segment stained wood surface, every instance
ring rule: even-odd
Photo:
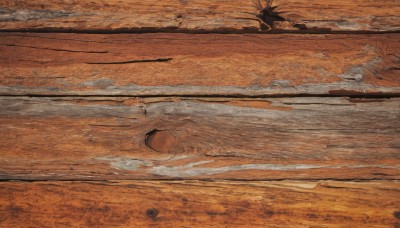
[[[121,30],[145,31],[154,30],[164,30],[215,31],[257,31],[261,27],[257,19],[260,10],[255,8],[252,0],[235,1],[231,0],[197,0],[193,1],[181,0],[166,0],[162,1],[154,0],[141,1],[137,0],[124,1],[78,0],[65,1],[61,0],[53,1],[39,0],[33,1],[23,0],[19,1],[3,0],[0,4],[0,30],[21,30],[25,29],[32,30],[51,29],[58,30],[91,31],[102,30],[106,31]],[[324,0],[317,1],[305,0],[275,0],[273,6],[279,6],[275,11],[279,11],[284,21],[276,21],[272,29],[280,31],[295,31],[299,30],[314,31],[398,31],[400,27],[400,1],[390,0],[371,1],[367,0],[338,0],[334,1]]]
[[[67,180],[146,179],[243,179],[252,180],[293,179],[398,179],[400,175],[400,99],[312,98],[227,99],[222,98],[47,98],[1,97],[0,102],[0,179],[60,179]]]
[[[188,181],[160,182],[154,181],[124,181],[120,182],[38,182],[30,183],[6,182],[0,183],[0,227],[14,227],[18,224],[34,227],[112,227],[116,226],[133,227],[279,227],[398,227],[400,222],[400,185],[398,181],[350,182],[321,181],[317,182],[295,182],[291,181],[269,182],[210,182]]]
[[[144,1],[132,0],[126,0],[120,1],[112,0],[107,2],[100,0],[78,0],[66,1],[62,0],[50,1],[38,0],[40,1],[19,1],[5,0],[0,3],[2,10],[0,16],[0,29],[57,29],[66,30],[70,29],[75,30],[116,30],[120,29],[149,30],[161,30],[165,29],[172,30],[180,29],[187,30],[231,30],[251,30],[256,31],[259,27],[259,21],[249,19],[249,13],[255,13],[256,9],[252,5],[250,0],[237,1],[231,0],[198,0],[194,1],[182,0],[148,0]],[[252,18],[257,18],[253,14]]]
[[[290,26],[305,25],[308,30],[343,31],[399,31],[400,27],[400,2],[396,0],[381,0],[377,1],[363,0],[322,0],[318,1],[306,0],[274,0],[275,5],[279,7],[279,11],[286,12],[281,15],[286,21],[277,23],[276,29],[291,30]]]
[[[257,8],[256,0],[146,0],[66,0],[1,0],[0,8],[0,227],[274,227],[400,227],[400,33],[400,0],[368,0],[275,0],[272,11],[265,10],[265,4]]]
[[[129,95],[133,96],[152,95],[195,95],[252,96],[275,95],[323,94],[334,95],[373,94],[400,95],[400,80],[398,76],[400,67],[400,34],[374,35],[258,35],[176,34],[116,34],[110,35],[1,33],[0,38],[0,68],[0,94],[5,95]]]

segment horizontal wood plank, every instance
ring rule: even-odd
[[[18,1],[4,0],[0,2],[0,30],[48,29],[82,31],[89,30],[105,30],[109,31],[118,30],[140,31],[159,30],[220,31],[256,31],[262,27],[257,18],[263,8],[256,9],[254,2],[261,1],[265,7],[264,0],[244,0],[240,1],[228,0],[197,0],[193,1],[181,0],[166,0],[162,1],[154,0],[141,1],[137,0],[124,1],[80,0],[65,1],[61,0],[52,1],[40,0],[33,1],[23,0]],[[398,31],[400,27],[400,1],[386,0],[375,1],[365,0],[338,0],[334,1],[324,0],[317,1],[305,0],[275,0],[272,6],[278,6],[273,12],[279,12],[280,20],[270,24],[274,30],[285,31],[307,30],[312,31]]]
[[[291,181],[271,182],[215,182],[181,181],[162,182],[154,181],[123,181],[119,182],[0,182],[0,227],[13,227],[23,224],[30,227],[114,227],[118,226],[129,227],[317,227],[398,227],[400,223],[400,183],[396,181],[350,182],[323,181],[317,182],[295,182]]]
[[[148,0],[144,1],[134,0],[125,0],[121,1],[113,0],[108,1],[96,0],[76,0],[66,1],[62,0],[50,1],[41,0],[35,1],[20,1],[6,0],[0,2],[0,29],[4,30],[13,29],[47,29],[78,30],[120,30],[126,29],[144,31],[155,29],[160,30],[203,30],[207,31],[214,30],[222,31],[227,30],[250,30],[257,31],[259,27],[259,21],[248,19],[252,13],[257,13],[256,9],[252,5],[250,0],[237,1],[229,0],[198,0],[194,1],[180,0]]]
[[[315,1],[309,0],[274,0],[274,5],[279,6],[279,11],[284,12],[280,15],[286,20],[283,22],[277,22],[275,29],[290,30],[297,28],[309,30],[338,31],[400,31],[400,1],[386,0],[373,1],[367,0],[334,0],[336,1],[326,0]]]
[[[399,75],[400,63],[400,34],[374,35],[276,35],[168,34],[112,34],[104,35],[74,34],[45,34],[1,33],[0,38],[0,95],[128,95],[133,96],[162,95],[235,95],[243,95],[247,96],[317,94],[340,95],[367,94],[400,95],[400,79]]]
[[[223,98],[51,98],[1,97],[0,102],[0,179],[31,179],[95,180],[122,179],[252,179],[258,180],[290,179],[398,179],[400,175],[400,99],[317,98],[227,99]]]

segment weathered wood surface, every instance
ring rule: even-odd
[[[398,227],[400,223],[400,183],[396,181],[350,182],[321,181],[317,182],[295,182],[291,181],[269,182],[215,182],[181,181],[166,182],[150,181],[123,181],[119,182],[6,182],[0,183],[0,227],[15,227],[19,225],[34,227],[112,227],[116,226],[131,227]]]
[[[86,31],[107,30],[105,31],[120,30],[147,31],[152,30],[168,30],[211,31],[256,31],[261,28],[260,23],[256,20],[260,10],[254,7],[254,0],[243,0],[239,1],[229,0],[197,0],[193,1],[181,0],[149,0],[145,1],[133,0],[128,1],[76,0],[67,1],[61,0],[52,1],[42,0],[31,1],[25,0],[16,1],[12,0],[2,0],[0,4],[0,30],[46,29]],[[279,11],[283,21],[276,21],[273,26],[274,30],[287,31],[303,30],[314,31],[400,31],[400,2],[395,0],[381,0],[377,1],[363,0],[338,0],[334,1],[324,0],[317,1],[305,0],[275,0],[273,6],[279,6],[275,11]]]
[[[325,98],[280,98],[258,99],[190,98],[49,98],[1,97],[0,102],[0,179],[54,179],[77,180],[136,179],[200,179],[207,178],[272,180],[270,179],[398,179],[400,175],[400,98],[383,99]]]
[[[243,95],[250,96],[271,95],[326,94],[341,95],[364,94],[400,94],[400,79],[399,75],[400,63],[400,34],[374,35],[272,35],[172,34],[116,34],[100,35],[78,34],[45,34],[1,33],[0,38],[0,95],[129,95],[133,96],[148,95]]]
[[[400,1],[396,0],[323,0],[316,1],[308,0],[274,0],[275,5],[279,6],[279,10],[286,12],[281,15],[287,21],[283,22],[277,22],[277,29],[291,29],[290,26],[295,25],[305,25],[308,30],[343,31],[400,31]]]
[[[129,0],[51,0],[1,0],[0,5],[0,155],[0,227],[306,227],[400,227],[400,25],[400,0],[368,0],[274,0],[279,16],[274,18],[256,8],[253,0],[149,0],[145,1]],[[259,18],[264,18],[271,27],[269,31]],[[133,34],[87,34],[83,33],[137,33]],[[45,32],[72,32],[81,33],[40,33]],[[337,33],[329,35],[307,33]]]
[[[75,0],[67,1],[63,0],[49,1],[42,0],[30,1],[22,1],[4,0],[0,2],[0,29],[53,29],[70,30],[110,30],[127,29],[142,30],[146,31],[151,30],[164,30],[162,29],[174,30],[178,29],[185,30],[217,30],[221,31],[228,30],[249,30],[257,31],[259,27],[259,21],[248,19],[251,16],[256,19],[256,17],[248,14],[257,12],[249,0],[238,1],[230,0],[198,0],[194,1],[182,0],[148,0],[144,1],[134,0],[125,0],[121,1],[113,0],[109,1],[95,0]]]

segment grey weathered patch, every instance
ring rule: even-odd
[[[114,168],[121,170],[125,170],[134,171],[138,170],[140,167],[145,166],[151,166],[153,162],[147,161],[145,161],[133,158],[122,156],[108,156],[104,157],[99,157],[95,159],[97,160],[106,161],[110,162],[110,165]]]
[[[149,95],[170,96],[187,96],[194,95],[213,96],[224,95],[222,96],[233,95],[260,96],[284,94],[327,94],[332,90],[346,90],[363,93],[365,92],[369,93],[373,92],[380,93],[400,93],[400,87],[378,86],[371,85],[348,80],[344,80],[334,83],[307,83],[296,86],[285,86],[287,82],[278,82],[277,86],[272,86],[262,87],[258,86],[248,87],[224,86],[193,86],[189,85],[173,86],[149,86],[129,85],[123,86],[113,85],[109,85],[110,81],[90,82],[89,85],[102,84],[108,86],[104,88],[98,88],[83,90],[66,89],[51,87],[38,87],[16,86],[0,86],[0,95],[25,95],[27,94],[32,95],[36,94],[43,95],[106,95],[147,96]],[[355,66],[347,70],[345,74],[337,75],[341,78],[360,78],[360,71],[358,68],[366,69],[361,66]],[[376,63],[381,60],[376,59],[372,64]],[[373,69],[370,64],[367,69]]]
[[[369,23],[359,23],[355,20],[349,20],[347,17],[346,19],[338,20],[306,20],[304,21],[308,28],[334,28],[334,30],[349,31],[366,30],[365,25]]]
[[[357,82],[361,82],[363,79],[364,70],[362,66],[355,66],[346,71],[344,74],[338,76],[342,79],[347,80],[353,80]]]
[[[271,102],[273,106],[285,106],[293,109],[290,115],[287,110],[264,109],[228,105],[217,102],[199,102],[195,99],[185,98],[180,102],[162,101],[145,104],[146,113],[147,117],[163,115],[184,115],[217,116],[256,117],[250,121],[264,123],[267,119],[268,122],[280,120],[289,116],[309,115],[309,111],[305,112],[303,110],[308,110],[310,105],[314,105],[312,109],[316,111],[320,110],[326,112],[335,112],[342,109],[347,110],[349,105],[353,105],[352,111],[366,111],[363,105],[349,102],[346,98],[334,98],[272,98],[263,100]],[[88,102],[84,105],[76,104],[77,98],[31,98],[21,97],[17,99],[12,97],[4,97],[0,99],[0,116],[35,116],[50,117],[54,116],[87,117],[112,117],[134,119],[143,117],[143,105],[109,105],[96,103],[96,100],[105,98],[83,98]],[[386,111],[384,115],[388,118],[390,113],[398,115],[398,98],[393,98],[378,106],[369,107],[369,111],[380,110],[384,107]],[[251,119],[246,119],[247,123]],[[89,103],[93,100],[93,104]]]
[[[337,21],[336,25],[338,30],[352,30],[356,31],[358,30],[362,30],[365,25],[369,23],[359,23],[353,20],[343,20],[341,21]]]
[[[37,20],[49,19],[60,18],[64,18],[69,17],[75,15],[73,14],[75,13],[62,10],[31,10],[21,9],[15,10],[4,8],[0,8],[0,22],[22,21]]]
[[[291,82],[290,80],[273,80],[270,84],[270,86],[275,87],[289,87]]]
[[[339,75],[337,76],[345,80],[349,80],[354,81],[360,83],[362,82],[363,78],[366,74],[372,74],[376,77],[379,77],[376,72],[375,70],[377,66],[381,63],[382,63],[382,59],[378,56],[374,58],[367,62],[360,65],[354,66],[353,66],[347,70],[344,74]],[[378,52],[375,47],[374,47],[370,45],[366,45],[359,51],[363,54],[368,54],[368,52],[371,54],[377,55],[379,53]]]
[[[103,78],[96,80],[92,81],[88,81],[80,84],[79,86],[82,87],[91,87],[106,88],[113,85],[114,83],[115,82],[111,79],[107,78]]]
[[[141,107],[137,106],[133,106],[117,105],[113,106],[96,104],[78,105],[71,102],[68,99],[63,102],[56,102],[51,98],[31,98],[27,99],[23,98],[16,99],[8,98],[1,98],[0,103],[2,108],[0,108],[0,116],[46,116],[50,117],[55,116],[59,117],[62,116],[77,117],[81,116],[88,117],[113,117],[135,119],[143,115],[143,111]],[[90,102],[90,98],[86,100]]]
[[[357,168],[381,168],[396,169],[400,169],[400,166],[376,165],[339,165],[335,166],[327,165],[320,165],[298,164],[289,165],[269,164],[249,164],[237,165],[221,167],[215,167],[196,168],[196,166],[208,163],[213,162],[213,159],[208,161],[203,161],[180,166],[169,167],[165,166],[157,166],[152,168],[148,173],[159,175],[171,177],[177,177],[181,178],[205,175],[211,175],[234,171],[255,170],[278,171],[293,171],[298,170],[317,169],[321,168],[330,169]]]
[[[174,177],[191,177],[201,175],[210,175],[223,173],[232,171],[255,170],[275,170],[280,171],[299,170],[320,168],[324,168],[324,166],[310,165],[301,164],[291,165],[266,164],[249,164],[229,166],[212,168],[196,168],[196,166],[208,163],[213,162],[213,159],[208,161],[203,161],[180,166],[169,167],[165,166],[157,166],[152,168],[149,172],[153,174]]]

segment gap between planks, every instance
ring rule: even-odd
[[[254,99],[261,98],[293,98],[297,97],[302,98],[319,98],[317,97],[326,98],[330,98],[341,97],[348,98],[381,99],[387,99],[400,97],[400,93],[379,93],[361,94],[357,94],[345,93],[343,94],[285,94],[256,95],[255,96],[238,94],[240,95],[223,95],[219,94],[211,95],[182,95],[178,94],[164,95],[106,95],[76,95],[62,94],[58,95],[34,94],[0,94],[0,97],[4,97],[29,98],[29,97],[36,98],[97,98],[155,98],[194,98],[235,98],[239,99],[244,98]]]
[[[146,33],[153,34],[161,33],[172,34],[230,34],[234,35],[247,34],[278,35],[280,34],[317,35],[374,35],[395,34],[399,34],[400,30],[398,31],[336,31],[314,30],[306,30],[290,31],[292,30],[276,31],[274,30],[270,31],[232,30],[210,30],[212,31],[204,30],[181,30],[159,29],[127,29],[105,30],[86,30],[64,29],[9,29],[5,30],[0,30],[1,33],[47,33],[52,34],[91,34],[95,35],[108,34],[142,34]]]

